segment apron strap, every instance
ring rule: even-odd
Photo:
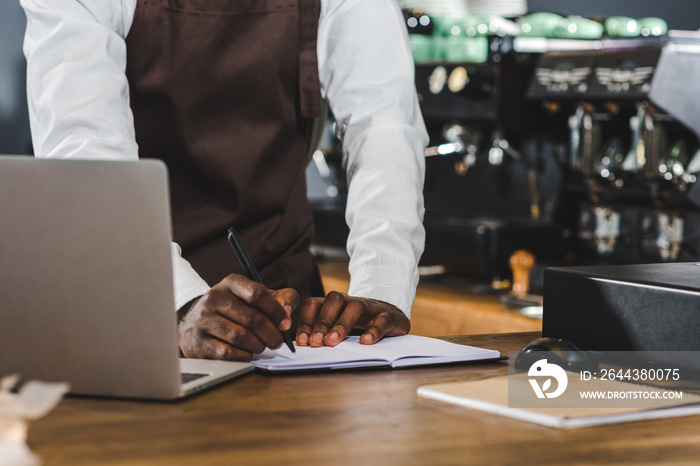
[[[302,118],[311,118],[319,116],[321,108],[320,101],[320,84],[318,72],[317,49],[317,38],[320,9],[320,0],[299,0],[299,16],[300,20],[299,45],[299,58],[298,62],[299,76],[300,114]]]

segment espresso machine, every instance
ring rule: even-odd
[[[699,252],[700,226],[698,215],[699,191],[695,183],[700,167],[700,116],[692,83],[700,74],[700,33],[671,30],[666,36],[628,39],[610,39],[572,46],[568,51],[546,51],[539,58],[527,92],[527,98],[539,101],[567,122],[569,134],[565,178],[561,193],[567,208],[559,220],[575,234],[575,249],[570,252],[579,264],[618,264],[653,263],[696,260]]]
[[[590,40],[547,39],[524,37],[489,37],[488,59],[478,64],[417,64],[417,85],[432,144],[427,153],[426,204],[426,227],[428,234],[424,263],[441,263],[454,275],[491,281],[492,288],[513,278],[512,254],[523,249],[532,253],[536,260],[529,282],[535,293],[541,290],[543,268],[555,265],[619,264],[694,261],[700,256],[700,190],[695,183],[700,167],[700,112],[693,84],[700,76],[700,33],[685,31],[672,31],[660,36]],[[467,85],[456,93],[449,81],[463,67],[470,78]],[[435,92],[443,80],[445,89]]]
[[[425,223],[427,238],[422,263],[426,265],[441,265],[450,282],[485,292],[506,290],[512,286],[513,274],[511,256],[518,251],[529,251],[536,259],[529,283],[535,292],[541,285],[542,270],[548,263],[561,261],[570,247],[570,234],[559,220],[562,187],[565,180],[568,137],[566,121],[538,101],[527,96],[530,81],[537,64],[539,54],[515,52],[512,36],[488,36],[485,58],[480,62],[442,63],[416,63],[416,85],[430,141],[426,154],[426,179],[424,192],[426,205]]]
[[[408,25],[416,59],[416,88],[430,140],[426,153],[425,210],[426,248],[420,263],[427,270],[439,272],[437,279],[478,291],[503,294],[513,290],[518,264],[527,264],[525,292],[541,293],[546,266],[691,261],[700,258],[700,189],[695,183],[700,167],[700,109],[694,83],[700,82],[700,32],[675,31],[646,37],[602,37],[594,39],[528,37],[509,33],[507,29],[476,34],[458,56],[450,55],[450,36],[442,40],[443,56],[423,55],[425,34],[435,37],[435,29],[444,25],[408,15]],[[343,246],[347,231],[342,219],[344,190],[338,145],[328,143],[319,154],[335,177],[336,196],[312,203],[319,242]]]

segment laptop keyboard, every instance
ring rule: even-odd
[[[182,372],[184,373],[180,373],[181,377],[181,383],[184,384],[193,381],[211,374],[201,373],[186,373]]]

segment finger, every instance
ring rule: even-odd
[[[330,346],[335,346],[346,338],[349,333],[353,330],[365,311],[365,307],[364,303],[358,300],[350,300],[347,304],[331,329],[323,340],[325,345]]]
[[[224,318],[210,320],[207,324],[205,331],[211,336],[240,350],[250,353],[260,353],[264,351],[266,346],[256,335],[246,328],[230,321]]]
[[[201,298],[197,305],[197,309],[201,310],[200,315],[195,313],[193,317],[199,317],[195,327],[200,328],[202,332],[207,332],[209,328],[208,322],[215,320],[219,316],[228,320],[232,325],[237,324],[247,329],[268,347],[273,348],[279,347],[283,341],[280,331],[265,313],[243,301],[233,294],[226,284],[220,283]],[[275,304],[281,311],[286,316],[285,312],[275,300]],[[225,341],[225,332],[219,332]],[[186,321],[190,314],[184,317]]]
[[[325,337],[334,325],[345,306],[347,302],[347,295],[335,291],[331,291],[324,300],[320,310],[313,325],[313,329],[309,338],[309,345],[313,347],[318,347],[323,346]]]
[[[324,300],[323,298],[308,298],[304,300],[300,309],[299,321],[297,326],[296,343],[300,346],[307,346],[309,342],[309,338],[313,329],[313,327]]]
[[[242,332],[235,330],[236,327],[241,327],[268,347],[274,349],[282,345],[283,339],[280,329],[273,324],[265,314],[243,302],[232,302],[230,307],[226,308],[222,313],[231,323],[227,331],[224,331],[224,337],[227,341],[229,333],[231,338],[235,337],[242,341],[246,341],[246,338]]]
[[[260,311],[268,317],[273,324],[281,330],[288,330],[291,325],[291,320],[282,306],[275,298],[270,290],[263,285],[238,274],[231,274],[220,283],[227,287],[230,293],[250,306]]]
[[[299,305],[300,299],[299,293],[295,290],[291,288],[286,288],[274,291],[273,294],[278,302],[284,309],[287,313],[290,318],[293,312],[297,307]]]
[[[186,345],[183,349],[183,355],[188,358],[229,360],[232,361],[250,361],[252,357],[252,353],[246,351],[235,347],[225,342],[210,336],[198,340],[196,345]]]
[[[360,338],[360,343],[370,345],[375,343],[385,336],[392,336],[406,334],[410,329],[410,321],[407,326],[403,321],[409,319],[404,319],[400,320],[386,312],[379,313],[370,325]]]
[[[203,341],[201,347],[201,356],[196,356],[201,359],[219,359],[227,361],[244,361],[248,362],[254,356],[249,352],[235,347],[227,343],[216,338],[212,337]]]

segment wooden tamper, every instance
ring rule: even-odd
[[[516,297],[523,297],[527,295],[529,291],[530,277],[533,268],[535,264],[535,258],[533,254],[526,250],[517,250],[509,257],[509,265],[512,271],[513,278],[512,295]]]

